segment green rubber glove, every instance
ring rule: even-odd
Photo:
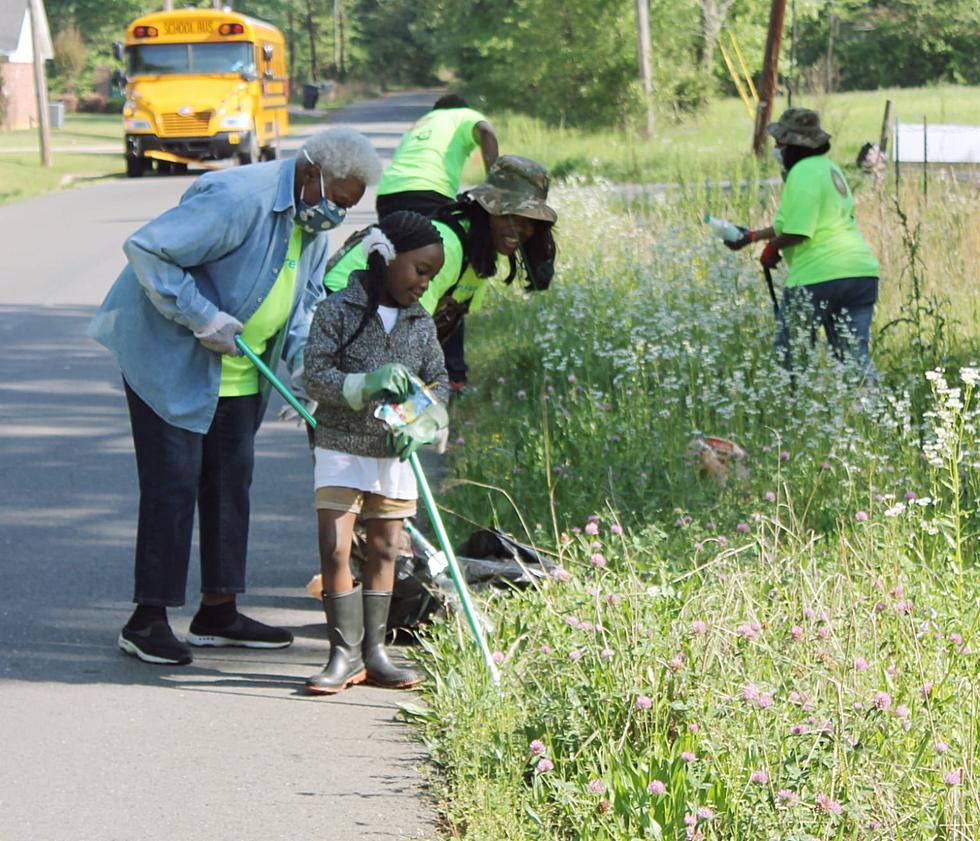
[[[448,414],[445,407],[439,403],[434,403],[429,406],[411,423],[399,429],[389,433],[389,446],[400,461],[406,461],[423,445],[433,443],[441,430],[445,429],[448,425]]]
[[[412,392],[413,386],[410,373],[406,367],[399,363],[388,363],[366,374],[351,374],[346,377],[343,384],[343,395],[346,402],[355,410],[360,410],[369,400],[392,399],[400,403]]]

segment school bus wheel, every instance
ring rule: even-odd
[[[128,178],[135,178],[142,177],[149,167],[150,161],[140,156],[126,155],[126,174]]]
[[[245,144],[245,151],[235,154],[240,165],[245,165],[259,162],[260,158],[260,150],[256,133],[254,127],[248,134],[248,138]]]

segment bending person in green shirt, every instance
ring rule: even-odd
[[[553,277],[556,248],[552,231],[558,215],[547,203],[550,180],[547,170],[536,161],[516,155],[504,155],[496,160],[483,183],[461,194],[456,201],[440,209],[433,222],[443,241],[445,261],[441,270],[432,280],[420,303],[435,319],[439,341],[443,348],[451,387],[458,392],[465,386],[467,368],[460,340],[457,348],[453,340],[460,339],[465,313],[480,310],[488,290],[489,280],[506,269],[503,282],[510,285],[518,273],[519,260],[525,270],[527,290],[532,291],[547,289]],[[351,272],[366,267],[366,258],[359,244],[363,232],[357,232],[328,262],[323,282],[329,294],[346,288]]]
[[[784,254],[790,269],[785,285],[776,345],[787,368],[792,366],[790,333],[794,316],[809,321],[811,346],[818,326],[822,326],[836,357],[842,361],[847,354],[856,361],[866,379],[877,379],[869,351],[870,326],[878,293],[880,265],[856,226],[853,196],[839,167],[828,156],[831,136],[820,128],[818,112],[792,107],[767,129],[775,141],[775,155],[784,168],[785,186],[772,227],[746,231],[741,239],[725,244],[737,251],[756,241],[767,241],[760,259],[765,268],[772,269]]]
[[[479,146],[486,172],[498,157],[498,141],[493,127],[483,114],[469,107],[465,100],[453,93],[436,100],[432,110],[419,119],[403,137],[378,187],[376,205],[379,220],[392,212],[410,210],[432,218],[441,206],[453,203],[459,190],[463,169],[472,152]]]

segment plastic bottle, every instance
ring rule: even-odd
[[[739,227],[729,221],[711,216],[706,214],[704,217],[704,222],[709,225],[713,232],[722,239],[727,242],[734,242],[742,238],[743,232]]]

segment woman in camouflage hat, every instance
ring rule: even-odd
[[[790,329],[794,314],[809,323],[811,344],[817,327],[822,326],[837,359],[852,356],[867,379],[876,377],[869,350],[870,326],[878,294],[879,264],[855,224],[853,196],[839,167],[828,156],[831,135],[821,128],[817,111],[792,107],[767,128],[775,143],[774,153],[783,167],[785,185],[773,226],[757,230],[746,229],[742,238],[725,244],[737,251],[756,241],[767,241],[760,259],[766,269],[774,268],[783,253],[789,266],[784,292],[776,346],[786,367],[791,367]]]
[[[536,161],[517,155],[503,155],[493,163],[484,182],[458,196],[456,201],[440,209],[433,221],[442,238],[445,251],[445,264],[420,302],[433,315],[444,351],[452,389],[459,390],[465,386],[467,369],[463,351],[463,322],[466,312],[480,309],[487,293],[489,280],[497,275],[501,256],[505,259],[507,268],[502,282],[510,285],[523,267],[527,289],[531,291],[547,289],[553,276],[556,248],[552,231],[558,215],[547,203],[550,180],[548,171]],[[355,247],[358,233],[330,261],[323,281],[329,293],[345,288],[351,271],[363,268],[361,249]]]

